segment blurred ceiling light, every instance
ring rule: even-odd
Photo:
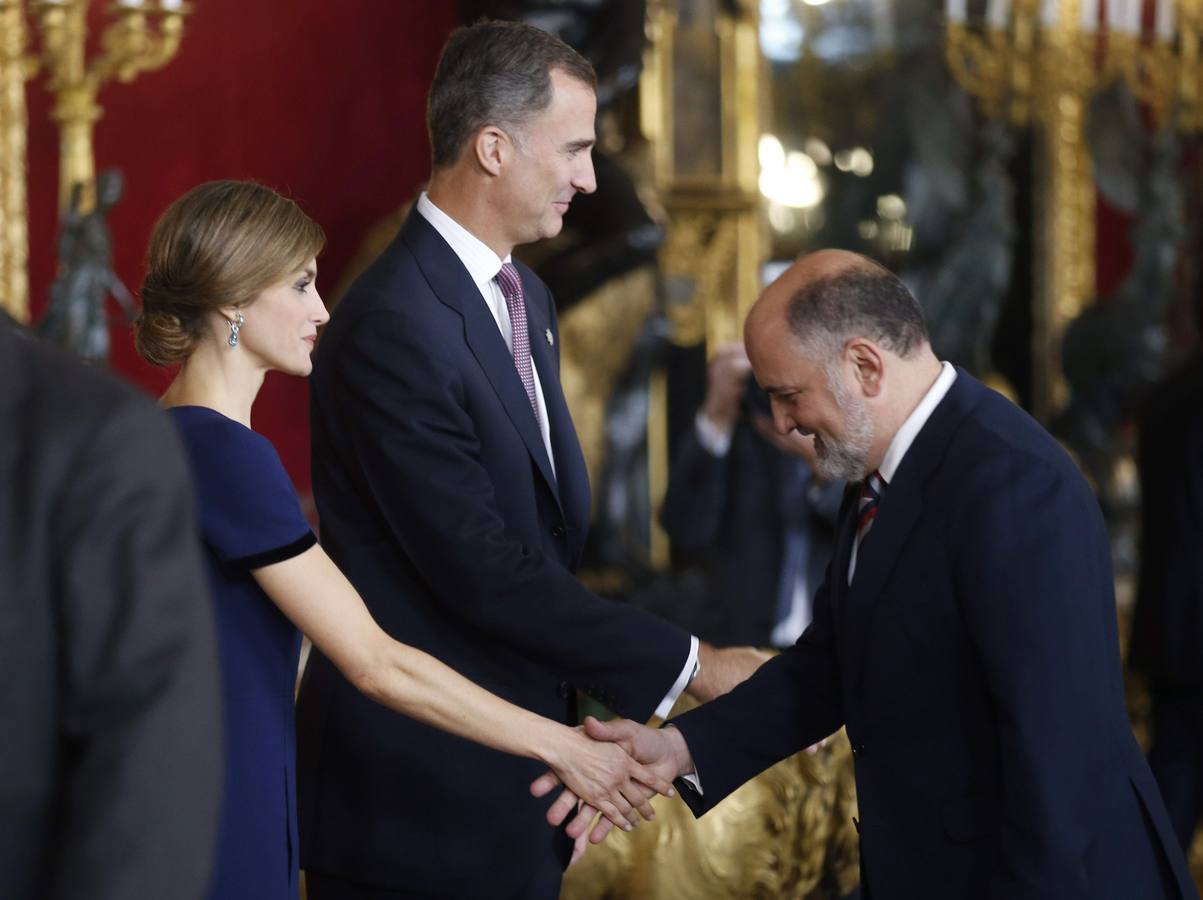
[[[815,7],[824,5],[831,0],[803,0],[803,2],[810,6]]]
[[[878,224],[875,220],[862,220],[856,227],[861,238],[867,241],[873,240],[877,237],[879,229]]]
[[[877,198],[877,214],[884,219],[896,221],[900,221],[905,218],[907,209],[904,200],[897,194],[887,194]]]
[[[794,209],[775,203],[769,203],[768,216],[771,227],[776,231],[783,234],[787,234],[793,231],[798,223]]]
[[[760,0],[760,37],[761,49],[765,57],[772,62],[783,63],[796,62],[800,57],[804,34],[804,29],[795,16],[789,0]]]
[[[784,169],[786,164],[786,157],[784,148],[777,136],[770,134],[765,134],[760,137],[758,148],[758,158],[761,169]]]
[[[795,151],[786,154],[775,137],[771,142],[762,138],[761,145],[762,168],[759,178],[759,188],[762,195],[775,204],[796,209],[809,209],[819,204],[824,196],[824,189],[815,162],[806,154]]]
[[[815,137],[805,139],[804,150],[819,166],[829,166],[832,162],[832,154],[828,145],[820,139]]]
[[[786,158],[786,166],[787,170],[797,173],[803,177],[814,180],[818,173],[817,166],[814,160],[810,156],[803,152],[795,151],[790,151]]]
[[[874,162],[873,157],[867,149],[860,147],[853,147],[850,152],[849,170],[855,175],[861,177],[866,177],[872,173],[874,166]]]

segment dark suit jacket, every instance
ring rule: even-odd
[[[1132,665],[1152,678],[1161,687],[1203,688],[1203,358],[1196,358],[1154,389],[1148,397],[1140,421],[1139,467],[1141,484],[1142,526],[1138,596],[1134,613],[1130,658]]]
[[[701,567],[706,577],[706,593],[687,597],[680,621],[703,639],[719,645],[768,645],[774,627],[782,578],[783,545],[787,525],[781,499],[788,467],[804,464],[785,456],[741,418],[733,434],[728,454],[720,458],[707,451],[699,441],[692,423],[674,457],[660,518],[671,543],[676,564]],[[831,553],[834,523],[843,491],[843,482],[818,486],[798,499],[801,525],[808,530],[810,553],[806,574],[812,595],[821,582]]]
[[[188,475],[176,436],[161,413],[133,389],[0,324],[0,691],[0,894],[6,900],[200,898],[207,890],[220,794],[222,758],[217,651]]]
[[[542,382],[555,460],[554,476],[524,389],[496,323],[458,258],[428,222],[414,211],[395,240],[340,303],[319,344],[311,383],[314,485],[324,546],[360,592],[382,628],[397,638],[425,649],[497,694],[548,717],[568,721],[577,687],[635,719],[647,719],[678,677],[688,655],[689,636],[677,628],[587,592],[572,575],[583,548],[590,507],[586,469],[558,380],[556,321],[552,297],[528,268],[518,265],[524,284],[532,355]],[[299,697],[299,807],[303,867],[388,887],[455,897],[508,897],[541,866],[563,865],[568,844],[542,818],[548,802],[532,800],[527,787],[541,766],[471,744],[390,712],[359,695],[320,654],[313,654]]]
[[[846,724],[855,759],[864,890],[872,898],[1124,900],[1196,896],[1168,823],[1160,797],[1130,730],[1124,705],[1108,539],[1095,498],[1065,452],[1023,412],[962,371],[915,440],[883,497],[876,520],[860,549],[854,582],[846,586],[854,526],[855,489],[847,493],[832,564],[816,603],[816,620],[793,648],[770,661],[735,691],[675,720],[693,755],[705,795],[688,794],[696,813],[711,807],[751,776]],[[1178,888],[1164,891],[1159,881],[1170,860]]]

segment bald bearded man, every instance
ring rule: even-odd
[[[1040,426],[1010,402],[933,354],[919,306],[898,278],[864,257],[827,250],[802,258],[766,290],[748,317],[744,336],[756,379],[771,396],[778,431],[813,436],[823,477],[848,479],[832,562],[814,603],[814,621],[797,643],[740,687],[655,731],[629,722],[587,723],[592,736],[611,738],[668,776],[693,779],[682,795],[699,816],[754,775],[845,725],[853,748],[859,805],[863,895],[873,900],[1015,898],[1118,900],[1197,897],[1156,787],[1129,728],[1124,701],[1108,540],[1097,502],[1070,458]]]

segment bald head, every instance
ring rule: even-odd
[[[779,333],[785,328],[797,340],[810,347],[832,353],[852,338],[869,338],[904,359],[927,345],[928,336],[920,307],[908,290],[894,274],[873,260],[850,251],[827,249],[802,256],[765,290],[749,312],[744,334],[750,342],[767,331]]]
[[[858,480],[878,465],[895,433],[939,374],[940,364],[931,350],[920,307],[899,279],[883,267],[862,256],[845,251],[825,250],[802,257],[765,290],[750,312],[745,327],[746,348],[758,383],[771,397],[775,427],[782,435],[794,430],[814,437],[820,475],[829,479]]]

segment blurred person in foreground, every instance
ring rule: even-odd
[[[0,896],[8,900],[127,900],[138,897],[201,900],[209,884],[222,775],[218,664],[212,617],[186,464],[178,439],[153,404],[131,387],[25,335],[10,322],[0,321],[0,664]]]

